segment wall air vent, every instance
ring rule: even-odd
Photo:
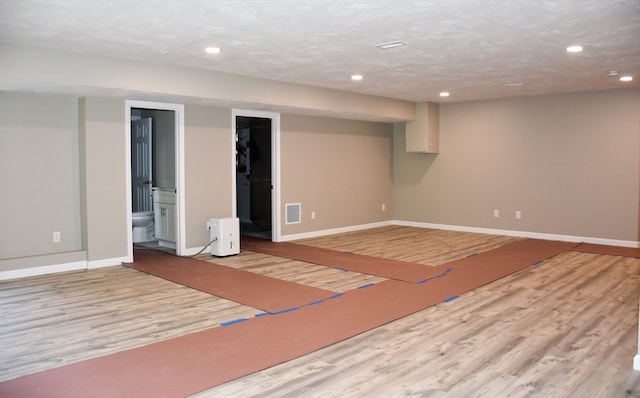
[[[299,203],[293,203],[291,204],[286,204],[286,216],[285,223],[288,224],[296,224],[301,222],[301,204]]]

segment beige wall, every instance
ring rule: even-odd
[[[257,105],[262,109],[290,113],[312,112],[321,114],[346,115],[351,118],[360,118],[372,120],[409,120],[415,117],[415,104],[406,101],[290,83],[279,82],[211,71],[125,60],[116,58],[88,55],[20,45],[0,41],[0,90],[23,91],[36,86],[39,90],[55,91],[71,89],[75,92],[87,90],[95,95],[111,96],[115,93],[134,99],[179,103],[192,102],[199,100],[225,107],[230,105],[252,109]]]
[[[209,234],[206,228],[206,222],[211,218],[224,218],[232,216],[232,177],[234,160],[232,151],[233,147],[231,131],[231,109],[188,105],[185,108],[185,180],[186,244],[187,248],[204,246],[209,240]]]
[[[302,215],[300,224],[282,224],[282,234],[287,235],[372,223],[391,219],[392,191],[392,124],[353,121],[340,119],[283,115],[281,119],[282,130],[281,141],[282,214],[284,218],[286,203],[301,203]],[[311,211],[316,211],[316,219],[311,219]],[[387,210],[381,212],[383,202]]]
[[[514,99],[445,104],[440,106],[440,154],[405,154],[403,125],[282,113],[281,118],[281,213],[287,203],[302,203],[302,223],[287,225],[282,221],[283,237],[393,220],[540,233],[637,242],[640,228],[640,89],[630,89]],[[0,91],[0,271],[83,260],[100,264],[125,257],[128,251],[126,214],[128,205],[126,182],[125,97],[89,97],[78,100],[74,95],[30,94]],[[225,107],[185,104],[186,248],[199,248],[208,242],[207,219],[232,216],[233,145],[231,135],[231,108]],[[52,231],[61,231],[62,243],[52,243]],[[514,219],[515,210],[522,211],[522,220]],[[500,218],[492,217],[493,209],[500,209]]]
[[[404,153],[404,134],[402,125],[395,125],[394,156],[394,219],[418,222],[587,237],[637,242],[639,237],[640,145],[640,90],[632,89],[440,105],[440,153],[436,155]],[[500,209],[500,218],[493,218],[493,209]],[[514,218],[516,210],[522,211],[522,220]]]
[[[97,98],[89,97],[80,99],[80,113],[85,117],[79,121],[80,125],[81,179],[83,207],[85,208],[83,232],[85,237],[88,262],[98,262],[102,260],[122,258],[127,255],[127,232],[129,227],[126,216],[130,198],[127,193],[126,176],[126,151],[127,145],[125,137],[126,122],[125,117],[125,100],[115,98]]]
[[[2,250],[0,254],[0,271],[30,268],[69,262],[88,261],[89,267],[116,264],[128,255],[127,232],[130,228],[126,217],[130,199],[127,194],[126,177],[125,98],[82,97],[2,92],[0,172],[2,187],[0,195]],[[293,115],[281,115],[281,173],[282,203],[303,202],[304,223],[282,227],[284,235],[370,223],[391,219],[392,128],[390,124]],[[185,109],[185,227],[187,248],[200,248],[210,240],[206,224],[207,219],[232,216],[234,146],[231,131],[231,108],[186,104]],[[61,230],[63,242],[53,245],[51,239],[53,230]],[[308,210],[317,211],[317,220],[310,221]],[[380,211],[381,202],[387,205],[387,212]]]
[[[56,95],[12,94],[0,91],[0,259],[81,250],[78,162],[77,99],[71,96]],[[62,239],[60,243],[52,243],[53,231],[60,231]]]

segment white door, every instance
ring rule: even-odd
[[[145,119],[132,120],[131,125],[132,143],[133,147],[131,159],[132,181],[132,212],[145,212],[152,211],[152,143],[152,118],[143,118]]]

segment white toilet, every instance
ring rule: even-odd
[[[133,236],[132,237],[134,243],[145,242],[149,241],[154,240],[154,212],[153,211],[149,212],[136,212],[132,213]]]

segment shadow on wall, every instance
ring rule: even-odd
[[[439,155],[438,154],[416,153],[406,152],[405,143],[405,128],[404,123],[396,123],[394,126],[394,160],[393,165],[394,169],[403,170],[403,172],[394,174],[394,184],[409,185],[413,186],[422,181],[433,163]]]
[[[401,176],[394,179],[394,183],[414,185],[418,184],[423,181],[429,169],[437,158],[438,154],[436,154],[405,153],[401,168],[402,167],[404,171]]]

